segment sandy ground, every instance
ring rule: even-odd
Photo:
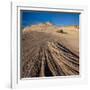
[[[39,77],[56,76],[64,76],[75,75],[79,75],[79,30],[76,28],[71,26],[69,27],[63,27],[63,32],[65,33],[58,33],[57,31],[61,30],[60,29],[60,28],[50,25],[52,26],[39,25],[41,26],[37,25],[35,26],[26,28],[26,30],[23,30],[22,34],[21,43],[21,53],[22,57],[21,62],[21,78],[35,77]]]

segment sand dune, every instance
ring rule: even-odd
[[[69,29],[66,29],[66,27],[62,30],[66,33],[59,33],[57,32],[60,28],[48,23],[44,25],[41,25],[43,24],[32,26],[34,27],[28,27],[25,31],[25,28],[23,32],[22,31],[22,35],[21,44],[22,44],[21,49],[22,60],[21,61],[21,78],[35,77],[39,77],[56,76],[64,76],[75,75],[79,75],[79,30],[70,30],[70,26]]]

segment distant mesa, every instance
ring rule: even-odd
[[[36,31],[49,31],[54,30],[52,31],[62,30],[60,29],[65,30],[75,30],[75,31],[79,30],[79,26],[74,26],[76,25],[70,26],[57,26],[50,22],[45,22],[47,23],[41,23],[29,26],[25,27],[23,30],[23,32],[27,32]]]
[[[44,23],[49,26],[52,26],[53,24],[49,22]]]
[[[37,24],[38,27],[39,26],[53,26],[53,24],[49,22],[45,22],[47,23],[41,23]],[[36,26],[36,25],[32,25],[32,26]]]
[[[35,30],[45,30],[49,28],[53,28],[54,26],[55,25],[49,22],[45,22],[47,23],[41,23],[29,26],[25,27],[23,30],[23,32]]]

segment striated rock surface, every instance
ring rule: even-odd
[[[67,32],[65,33],[59,33],[56,31],[60,29],[49,22],[44,24],[33,25],[30,27],[25,28],[22,32],[21,45],[21,78],[41,77],[56,76],[66,76],[75,75],[79,75],[79,31],[71,30],[67,30],[65,26],[65,28],[64,32]]]

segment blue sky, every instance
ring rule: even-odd
[[[41,23],[50,22],[56,25],[57,26],[62,26],[75,25],[79,25],[79,15],[81,14],[76,13],[72,13],[58,12],[52,12],[38,11],[31,11],[27,10],[29,11],[23,10],[21,12],[21,26],[25,27],[28,26],[35,24]]]

